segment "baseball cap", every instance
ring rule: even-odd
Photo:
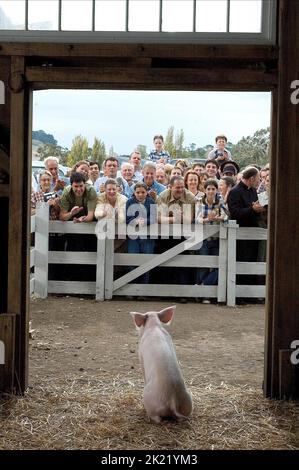
[[[220,169],[222,173],[223,174],[227,173],[231,173],[235,175],[238,173],[239,173],[239,167],[237,163],[232,161],[228,162],[227,162],[221,165]]]

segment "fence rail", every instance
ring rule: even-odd
[[[178,244],[170,249],[160,254],[140,254],[114,253],[114,239],[102,236],[97,239],[97,252],[80,251],[49,251],[49,233],[62,234],[92,234],[96,237],[96,223],[82,224],[75,224],[71,222],[49,221],[47,204],[40,204],[37,208],[36,216],[31,219],[31,232],[35,232],[35,247],[31,248],[30,266],[34,268],[34,275],[30,280],[30,291],[43,298],[47,297],[48,293],[77,294],[88,294],[95,295],[96,300],[110,299],[114,296],[132,295],[168,297],[194,297],[217,298],[218,302],[225,302],[230,306],[235,306],[236,297],[244,297],[261,298],[265,297],[265,285],[236,285],[236,276],[249,274],[264,275],[266,271],[266,263],[242,262],[236,261],[236,246],[237,240],[267,240],[267,230],[259,228],[239,228],[235,221],[217,226],[190,225],[188,234],[182,242],[178,240]],[[145,284],[133,283],[136,278],[158,266],[165,268],[218,268],[218,285]],[[48,280],[48,264],[83,265],[96,265],[96,275],[95,282]],[[219,256],[193,255],[185,252],[196,249],[202,240],[212,236],[219,237]],[[157,224],[150,227],[150,235],[154,238],[166,236],[165,227]],[[116,266],[135,267],[115,280],[114,271]],[[181,227],[171,227],[174,236],[181,233]],[[122,238],[126,238],[123,225],[120,232]],[[115,233],[119,231],[116,226]],[[144,229],[143,234],[148,232]]]

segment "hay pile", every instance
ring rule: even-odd
[[[149,423],[142,405],[142,381],[133,383],[117,375],[110,381],[102,381],[97,378],[87,379],[70,377],[55,383],[49,379],[44,379],[42,384],[30,389],[24,398],[7,397],[0,401],[0,449],[144,449],[148,450],[197,449],[299,449],[299,408],[295,404],[265,400],[260,392],[247,386],[239,387],[223,384],[219,385],[205,384],[200,387],[187,384],[193,396],[194,404],[194,411],[190,419],[179,423],[166,421],[159,425]]]

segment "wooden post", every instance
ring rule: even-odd
[[[108,299],[112,299],[113,295],[113,290],[114,268],[114,239],[112,239],[108,237],[106,240],[105,245],[106,249],[105,250],[105,279],[104,277],[105,283],[105,299],[110,300]]]
[[[226,225],[221,224],[219,234],[219,249],[218,266],[219,264],[218,273],[218,283],[217,302],[226,302],[227,278],[227,261],[228,257],[227,250],[228,243],[227,242],[227,234],[228,230]]]
[[[30,164],[28,160],[29,148],[31,144],[31,121],[30,117],[32,100],[32,94],[26,87],[24,83],[25,69],[25,62],[24,57],[16,56],[11,58],[11,78],[10,82],[11,98],[10,149],[10,174],[9,197],[9,227],[8,258],[8,282],[7,313],[16,315],[16,326],[17,332],[16,336],[15,367],[15,389],[20,393],[24,392],[27,386],[28,372],[28,335],[29,313],[29,267],[30,263],[29,256],[30,242],[29,206],[30,184]]]
[[[274,285],[274,279],[273,275],[275,270],[275,262],[274,258],[275,248],[274,244],[275,240],[274,234],[274,230],[271,230],[272,224],[274,227],[275,219],[275,190],[277,183],[276,165],[277,149],[277,120],[278,106],[277,99],[278,97],[277,90],[272,91],[271,114],[271,150],[270,189],[270,199],[268,211],[268,226],[269,228],[267,236],[267,262],[266,285],[265,314],[265,338],[264,361],[264,372],[263,391],[265,396],[271,396],[272,359],[273,351],[273,330],[274,326],[273,321]]]
[[[235,306],[236,300],[236,239],[238,224],[237,226],[236,221],[229,221],[228,228],[228,239],[227,270],[228,268],[227,277],[227,306]]]
[[[279,399],[285,400],[286,399],[296,399],[298,396],[298,390],[295,389],[299,386],[298,381],[296,384],[296,368],[298,368],[298,364],[296,365],[291,363],[292,349],[287,349],[285,350],[280,350],[279,353]]]
[[[273,271],[268,274],[268,296],[272,296],[271,306],[273,310],[271,357],[271,364],[267,363],[267,367],[271,367],[271,374],[266,371],[265,376],[268,381],[271,376],[271,386],[267,383],[265,389],[266,395],[275,398],[281,398],[280,383],[280,376],[284,375],[284,382],[288,384],[292,383],[292,377],[287,377],[291,372],[290,368],[279,371],[279,350],[289,350],[292,341],[299,339],[299,313],[298,277],[299,255],[298,245],[299,219],[293,208],[299,205],[298,187],[299,161],[298,155],[299,141],[298,123],[299,117],[298,86],[295,82],[299,79],[299,5],[298,1],[281,0],[278,2],[279,10],[279,67],[277,129],[277,153],[276,158],[272,163],[276,166],[277,184],[273,195],[271,191],[271,204],[274,204],[275,211],[270,221],[270,252],[274,253],[274,258],[272,266]],[[299,398],[299,370],[296,366],[297,386],[295,393],[287,386],[284,391],[284,397]],[[280,188],[284,188],[283,195]]]
[[[46,298],[48,295],[48,260],[49,238],[49,206],[45,203],[38,203],[37,206],[35,225],[35,274],[34,293],[42,298]]]
[[[105,298],[105,252],[106,238],[104,237],[102,238],[98,237],[97,240],[97,253],[96,276],[96,300],[99,301],[103,301]]]
[[[4,392],[11,393],[14,391],[14,380],[15,358],[15,331],[16,315],[6,314],[1,314],[0,317],[0,390]]]

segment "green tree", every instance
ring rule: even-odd
[[[139,144],[137,147],[137,149],[141,154],[141,158],[143,159],[147,159],[148,154],[147,153],[147,149],[146,145]]]
[[[169,153],[172,158],[176,158],[176,150],[174,142],[174,126],[170,126],[172,127],[169,127],[166,135],[164,146],[165,150],[169,152]]]
[[[202,158],[202,159],[206,158],[207,151],[206,147],[198,147],[196,150],[196,157],[198,158]]]
[[[49,156],[55,156],[59,158],[60,165],[61,164],[67,166],[67,160],[69,152],[69,148],[64,148],[58,145],[54,144],[46,144],[39,147],[38,147],[37,151],[37,155],[41,161],[42,160],[43,160]]]
[[[183,129],[182,129],[176,133],[175,142],[176,155],[181,157],[185,156],[183,154],[183,146],[185,138]]]
[[[85,160],[89,157],[88,143],[87,139],[81,136],[82,135],[78,135],[73,139],[72,144],[72,146],[69,153],[67,161],[68,162],[68,166],[72,167],[75,163],[81,160]]]
[[[268,128],[259,130],[255,132],[253,136],[243,137],[237,144],[233,146],[232,151],[233,159],[238,163],[241,168],[247,165],[256,164],[262,166],[266,164],[269,160],[270,129],[269,126]]]
[[[92,161],[95,161],[99,163],[100,164],[104,161],[106,157],[106,153],[105,146],[104,142],[99,139],[95,137],[93,146],[91,150],[91,157]]]

